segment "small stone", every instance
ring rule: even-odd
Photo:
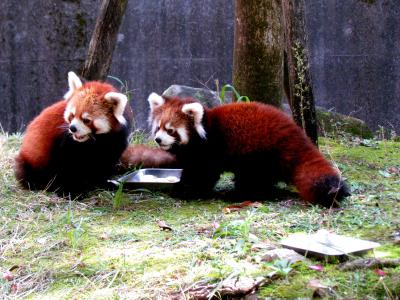
[[[279,249],[274,249],[267,252],[265,254],[262,258],[262,261],[266,261],[269,262],[278,259],[282,259],[287,260],[291,263],[293,263],[301,261],[305,261],[306,259],[305,257],[299,254],[293,250],[282,248],[277,248]]]

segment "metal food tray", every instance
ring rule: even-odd
[[[173,169],[151,168],[146,169],[142,169],[132,172],[121,177],[117,179],[115,184],[123,183],[123,187],[127,190],[140,189],[144,189],[162,191],[169,191],[179,182],[181,177],[182,169]],[[160,182],[146,181],[148,175],[150,175],[159,178],[166,178],[170,176],[178,177],[178,182]]]
[[[311,254],[312,255],[329,257],[349,255],[349,254],[358,255],[377,247],[381,244],[371,241],[361,240],[356,238],[339,235],[322,230],[314,234],[295,233],[280,242],[284,247],[292,249],[298,252]]]

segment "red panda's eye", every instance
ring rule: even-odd
[[[168,129],[167,132],[170,136],[171,135],[174,133],[174,129]]]
[[[68,118],[68,121],[71,122],[73,120],[74,116],[75,115],[71,113]]]
[[[82,120],[85,125],[86,123],[86,125],[90,123],[92,121],[89,119],[85,118]]]

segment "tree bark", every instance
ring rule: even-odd
[[[117,36],[122,19],[126,10],[127,0],[103,0],[89,46],[88,54],[81,75],[88,80],[105,80],[111,65],[113,52],[116,44]]]
[[[282,63],[283,59],[281,31],[281,7],[278,0],[236,0],[235,7],[235,35],[234,50],[233,73],[233,85],[240,94],[248,96],[253,101],[259,101],[271,104],[279,107],[281,105],[282,91]]]
[[[293,118],[298,125],[302,127],[305,132],[317,146],[318,141],[318,133],[314,99],[312,87],[312,81],[309,69],[309,59],[307,49],[307,37],[305,29],[305,0],[281,0],[282,6],[284,41],[284,87],[287,98],[292,111]]]

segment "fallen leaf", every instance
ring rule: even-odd
[[[240,211],[241,208],[237,207],[235,207],[229,206],[231,207],[227,207],[223,208],[223,213],[228,214],[236,211]]]
[[[400,168],[393,166],[387,168],[387,172],[391,173],[389,174],[394,174],[399,175],[400,173]]]
[[[103,240],[108,240],[109,239],[109,235],[108,234],[104,232],[105,233],[100,234],[100,239]]]
[[[324,267],[320,265],[310,265],[309,268],[310,269],[317,271],[323,271]]]
[[[312,297],[312,299],[319,299],[326,298],[328,296],[327,289],[318,288],[314,290]]]
[[[263,205],[259,202],[245,201],[241,203],[234,205],[230,205],[223,208],[223,212],[227,214],[232,212],[239,211],[244,208],[249,207],[253,207],[257,208]]]
[[[251,250],[253,251],[268,250],[272,250],[277,248],[273,245],[269,243],[261,242],[260,242],[252,245]]]
[[[386,275],[386,274],[383,270],[379,269],[375,269],[374,271],[378,276],[382,277]]]
[[[224,280],[218,285],[214,283],[210,283],[206,281],[201,281],[187,289],[182,290],[178,292],[171,294],[169,298],[174,300],[195,299],[203,300],[210,299],[214,299],[222,297],[229,297],[229,299],[254,299],[252,298],[247,298],[248,296],[253,295],[254,291],[258,289],[261,285],[265,283],[267,279],[263,277],[259,277],[254,279],[247,277],[236,277],[234,278],[228,278]]]
[[[7,271],[2,274],[2,278],[7,281],[12,281],[14,279],[14,275],[9,271]]]
[[[162,220],[158,221],[157,220],[157,224],[161,229],[162,230],[166,230],[171,231],[173,230],[171,226],[170,228],[169,224],[168,226],[165,221],[160,221]]]
[[[320,289],[318,288],[324,289],[328,288],[327,286],[323,284],[317,279],[313,279],[308,282],[307,287],[313,289]]]
[[[19,265],[15,265],[10,268],[9,269],[10,272],[19,268],[21,267]]]
[[[287,260],[291,263],[293,263],[306,260],[305,259],[305,257],[299,254],[293,250],[282,248],[278,248],[266,252],[264,256],[263,254],[262,261],[272,262],[271,261],[278,259],[283,260]]]

